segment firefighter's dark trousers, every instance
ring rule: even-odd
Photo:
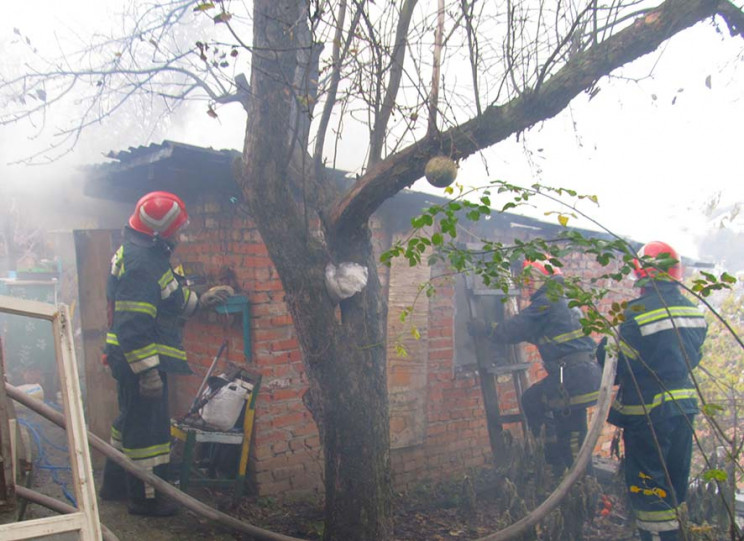
[[[641,423],[637,426],[624,428],[623,435],[625,454],[625,479],[640,535],[642,541],[677,541],[682,538],[679,533],[679,508],[686,499],[691,458],[693,429],[692,424],[694,415],[676,415],[652,422],[653,433],[648,423]]]
[[[545,456],[547,463],[551,465],[556,475],[561,475],[564,470],[571,467],[587,433],[587,414],[586,409],[596,403],[601,376],[601,370],[594,360],[588,360],[588,353],[587,359],[564,366],[562,383],[560,369],[550,368],[547,376],[527,389],[522,396],[522,406],[530,430],[538,438],[544,429],[545,439]]]
[[[112,370],[117,383],[119,414],[112,424],[111,435],[111,443],[140,467],[166,479],[170,456],[170,418],[167,398],[168,394],[167,378],[165,373],[161,373],[164,384],[162,397],[157,399],[147,399],[140,396],[137,376],[128,370]],[[126,490],[129,500],[135,502],[155,497],[154,490],[133,476],[123,474],[123,469],[108,459],[104,468],[102,493],[110,493],[114,490]],[[123,479],[126,479],[126,487],[120,486]]]

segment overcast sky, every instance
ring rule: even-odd
[[[744,41],[716,33],[711,23],[703,23],[668,42],[662,49],[617,73],[625,78],[602,79],[597,97],[580,96],[564,113],[530,130],[520,143],[514,137],[463,163],[457,181],[477,185],[494,178],[527,185],[534,182],[570,188],[599,197],[600,208],[585,207],[592,216],[611,230],[640,241],[657,239],[670,241],[687,256],[698,257],[697,240],[707,227],[702,210],[706,201],[720,191],[724,205],[744,200],[741,160],[741,128],[744,117],[744,64],[741,59]],[[73,28],[83,38],[110,13],[105,2],[41,0],[14,4],[0,23],[0,45],[13,38],[13,27],[20,27],[39,44],[53,45],[55,37]],[[156,142],[168,138],[187,143],[222,148],[241,148],[246,116],[239,107],[223,111],[219,120],[213,120],[203,113],[203,105],[191,115],[181,115],[151,138]],[[107,150],[149,143],[140,132],[118,129],[114,135],[106,125],[86,137],[65,163],[97,163]],[[36,131],[28,125],[0,128],[0,159],[4,163],[21,157],[40,140],[28,140]],[[55,170],[36,167],[32,172],[0,166],[4,180],[14,176],[51,177]],[[352,157],[360,146],[348,127],[339,155]],[[412,188],[441,194],[420,180]],[[352,168],[360,163],[339,161],[337,167]],[[481,163],[488,162],[488,174]],[[0,62],[14,62],[7,57]]]

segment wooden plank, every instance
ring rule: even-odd
[[[489,374],[498,376],[499,375],[507,374],[511,374],[516,372],[528,370],[532,363],[516,363],[518,364],[498,365],[492,365],[487,367],[486,369]]]
[[[81,529],[81,541],[99,541],[102,537],[99,518],[92,467],[87,437],[87,430],[83,410],[83,406],[72,334],[72,324],[67,306],[62,304],[59,308],[59,315],[53,321],[58,367],[67,424],[66,429],[76,501],[84,519]]]
[[[0,296],[0,310],[6,313],[30,317],[34,317],[48,320],[52,320],[57,313],[57,308],[50,304],[37,301],[29,300],[6,296]]]
[[[4,508],[12,508],[15,504],[15,492],[14,488],[15,484],[14,465],[14,443],[11,428],[10,417],[11,419],[11,405],[7,398],[4,385],[0,385],[0,429],[0,451],[2,459],[2,466],[0,470],[0,506]],[[5,367],[4,363],[2,342],[0,339],[0,382],[5,382]],[[16,425],[12,425],[14,429]]]
[[[512,372],[512,377],[514,385],[521,418],[522,431],[525,436],[527,435],[527,421],[522,407],[521,400],[522,394],[529,386],[529,381],[526,370]],[[530,367],[532,363],[525,362],[525,357],[522,347],[518,344],[513,344],[509,346],[508,352],[509,362],[515,365]],[[516,298],[512,297],[507,302],[504,307],[504,317],[512,317],[518,313],[518,304]]]
[[[472,294],[477,297],[478,296],[484,296],[507,297],[512,297],[518,295],[520,291],[513,289],[509,289],[506,295],[501,289],[495,289],[480,287],[482,288],[476,288],[472,290]]]
[[[72,513],[70,514],[48,517],[18,522],[0,526],[0,541],[12,541],[28,539],[34,539],[60,533],[69,532],[81,532],[85,519],[82,513]]]
[[[506,457],[506,453],[498,394],[494,377],[488,373],[491,364],[489,360],[490,345],[487,337],[474,337],[476,358],[478,367],[480,385],[483,398],[490,444],[495,465],[501,466]],[[471,321],[479,318],[476,299],[468,289],[468,301],[469,313]]]
[[[109,442],[111,425],[118,411],[118,406],[115,380],[111,377],[109,369],[100,362],[108,328],[107,321],[106,280],[110,270],[110,261],[118,240],[118,233],[107,230],[74,231],[74,236],[79,286],[79,312],[83,343],[83,372],[86,389],[86,405],[87,418],[91,432]],[[103,456],[96,454],[93,462],[99,467],[103,461]]]

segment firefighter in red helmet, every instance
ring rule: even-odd
[[[640,296],[628,303],[624,321],[618,329],[619,347],[617,373],[618,392],[608,418],[609,422],[622,428],[625,454],[625,480],[641,541],[676,541],[680,539],[679,525],[680,509],[686,498],[692,448],[693,421],[698,409],[695,389],[690,379],[690,371],[701,361],[701,348],[706,336],[707,326],[703,313],[679,289],[682,272],[679,254],[666,242],[652,241],[642,247],[633,263],[636,284],[640,289]],[[607,339],[603,339],[598,350],[598,358],[603,364]]]
[[[183,279],[171,267],[170,257],[176,245],[175,236],[189,221],[184,201],[170,192],[156,191],[144,195],[137,203],[124,231],[124,241],[113,256],[107,284],[109,327],[105,350],[106,360],[117,383],[119,414],[112,426],[111,443],[142,468],[165,478],[170,458],[170,419],[167,396],[168,374],[191,374],[182,344],[182,324],[201,307],[210,307],[226,300],[230,292],[224,288],[213,288],[200,298],[183,283]],[[118,499],[125,495],[129,498],[129,513],[154,516],[167,516],[176,512],[175,506],[134,476],[126,475],[123,469],[111,461],[106,461],[100,495],[104,499]]]
[[[146,235],[151,238],[158,236],[164,239],[171,239],[177,231],[188,223],[188,215],[183,201],[177,195],[167,192],[160,191],[148,193],[137,202],[135,209],[128,222],[130,228]]]
[[[570,308],[566,298],[560,293],[564,280],[561,270],[545,261],[528,260],[523,263],[523,286],[530,294],[530,303],[525,309],[506,321],[494,327],[485,326],[481,321],[469,323],[470,334],[488,336],[492,342],[501,344],[532,343],[538,348],[547,376],[530,387],[523,393],[521,403],[530,429],[537,438],[544,430],[546,459],[556,475],[561,475],[565,469],[570,468],[587,433],[587,408],[596,403],[602,373],[594,360],[596,344],[583,330],[580,322],[581,312],[578,308]],[[553,288],[548,282],[556,283]],[[556,295],[549,294],[549,288]]]

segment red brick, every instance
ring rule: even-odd
[[[297,426],[301,424],[305,419],[305,415],[301,413],[290,413],[292,414],[283,415],[275,417],[271,422],[271,425],[276,428],[282,428],[292,426]]]

